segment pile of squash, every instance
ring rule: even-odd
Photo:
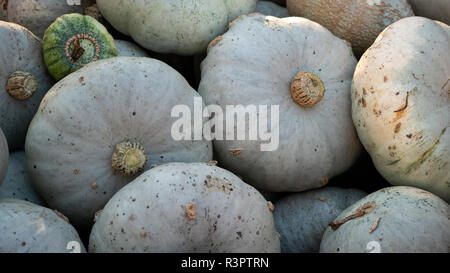
[[[450,50],[450,2],[446,0],[423,1],[419,0],[296,0],[262,1],[250,0],[140,1],[100,0],[94,1],[16,0],[0,2],[0,223],[0,252],[206,252],[227,253],[250,252],[449,252],[450,244]],[[200,99],[202,106],[213,105],[224,109],[229,105],[277,105],[279,122],[269,126],[278,133],[278,145],[272,150],[261,149],[268,141],[216,137],[229,134],[228,127],[215,126],[214,136],[204,132],[197,140],[173,138],[174,108],[181,104],[192,110]],[[203,115],[202,120],[206,123],[214,118]],[[258,108],[257,116],[268,114]]]

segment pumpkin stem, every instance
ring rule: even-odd
[[[93,36],[86,34],[78,34],[73,36],[66,42],[65,49],[65,54],[67,59],[74,64],[81,67],[91,62],[98,60],[100,56],[100,47],[99,43]]]
[[[38,84],[36,78],[32,74],[25,72],[20,71],[16,71],[10,75],[7,81],[6,87],[6,91],[14,98],[18,100],[26,100],[34,94],[37,89]]]
[[[114,173],[119,173],[125,176],[130,177],[135,175],[143,170],[148,160],[144,147],[140,143],[133,141],[125,141],[116,145],[114,152],[112,156],[112,168]]]
[[[325,89],[323,83],[320,78],[316,75],[310,72],[304,72],[300,71],[295,77],[292,81],[290,91],[292,98],[295,102],[301,106],[306,108],[314,106],[316,104],[323,98]]]

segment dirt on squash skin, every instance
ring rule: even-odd
[[[239,154],[244,150],[240,149],[231,149],[230,148],[229,153],[234,156]]]
[[[333,230],[336,230],[342,225],[348,221],[355,219],[360,218],[372,212],[376,207],[376,205],[374,201],[370,202],[368,202],[362,205],[356,209],[354,213],[348,216],[341,220],[330,222],[329,225]]]
[[[232,184],[221,178],[217,177],[211,177],[213,176],[207,174],[205,182],[204,180],[204,185],[208,190],[213,191],[223,192],[224,194],[228,194],[228,195],[233,191]]]
[[[379,216],[375,221],[372,226],[369,230],[369,233],[373,233],[377,228],[379,224],[381,218]]]
[[[185,210],[186,216],[190,219],[188,220],[193,220],[195,219],[197,215],[196,210],[196,205],[194,204],[188,204],[185,206]]]

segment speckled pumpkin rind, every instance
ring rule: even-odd
[[[48,73],[42,55],[42,43],[35,35],[25,28],[14,23],[0,21],[0,123],[0,127],[3,131],[7,139],[10,151],[23,147],[28,127],[31,120],[35,114],[43,97],[53,84],[53,79]],[[37,88],[32,96],[24,100],[19,100],[10,95],[7,91],[6,87],[11,75],[18,71],[32,74],[37,83]]]
[[[280,252],[280,244],[270,205],[258,191],[227,170],[205,163],[168,163],[154,168],[141,175],[114,195],[101,212],[91,232],[89,243],[89,252],[98,252],[157,252],[161,253],[174,252],[227,253],[256,252],[261,253]]]
[[[77,1],[55,0],[0,0],[0,21],[1,19],[1,4],[5,3],[5,19],[3,20],[18,24],[25,27],[37,36],[42,39],[46,30],[56,18],[65,14],[74,13],[82,13],[83,10],[80,4],[76,4]],[[74,5],[70,4],[71,1]]]
[[[280,234],[281,251],[284,253],[307,253],[318,252],[320,248],[320,244],[323,234],[327,227],[329,222],[333,221],[338,215],[348,207],[367,195],[365,192],[355,189],[345,189],[327,186],[323,188],[306,192],[290,194],[282,198],[275,203],[274,219],[277,230]]]
[[[47,67],[50,73],[55,79],[59,80],[67,75],[76,71],[87,64],[93,61],[114,57],[119,54],[115,45],[114,40],[105,27],[92,17],[74,13],[59,17],[47,30],[44,35],[43,44],[44,59]],[[75,57],[74,49],[76,41],[73,37],[77,37],[84,52],[79,59]]]
[[[212,143],[206,140],[192,141],[176,141],[171,138],[171,125],[174,120],[171,116],[171,111],[174,106],[182,104],[194,108],[194,99],[198,94],[179,73],[165,63],[146,57],[116,57],[93,62],[69,75],[54,85],[42,102],[38,111],[30,125],[27,136],[25,148],[29,174],[37,191],[46,201],[49,207],[57,209],[69,217],[75,226],[89,228],[95,215],[119,189],[136,178],[123,175],[120,171],[113,169],[113,156],[117,144],[133,140],[144,147],[148,162],[144,169],[148,169],[151,165],[172,162],[207,162],[212,160]]]
[[[32,185],[31,180],[26,169],[26,163],[25,154],[23,150],[18,150],[11,153],[9,159],[8,170],[2,185],[0,187],[0,199],[17,199],[21,200],[28,201],[35,204],[44,206],[45,204],[44,200],[37,194]]]
[[[331,226],[327,228],[321,241],[320,252],[324,253],[346,253],[351,252],[362,253],[366,252],[401,253],[417,252],[422,253],[435,252],[446,253],[450,252],[450,207],[446,202],[433,194],[417,188],[401,186],[382,189],[367,196],[349,207],[338,216],[334,222],[340,221],[351,215],[365,204],[372,204],[373,210],[367,210],[367,214],[347,221],[335,230]]]
[[[76,230],[68,223],[63,215],[50,209],[21,200],[11,199],[0,199],[0,253],[70,253],[72,252],[85,253],[86,251]],[[67,248],[71,246],[74,248]]]
[[[3,133],[3,132],[0,127],[0,187],[6,175],[8,167],[9,155],[9,151],[7,142],[6,138]]]
[[[199,87],[199,92],[207,104],[218,104],[225,110],[227,105],[279,105],[279,123],[270,123],[274,128],[279,127],[279,145],[275,146],[275,136],[272,142],[273,146],[271,151],[261,151],[269,141],[256,140],[214,140],[215,158],[227,169],[243,177],[244,181],[263,191],[276,192],[292,191],[297,192],[321,187],[325,185],[329,179],[345,171],[354,163],[361,151],[361,147],[350,114],[351,103],[350,98],[351,79],[357,62],[349,45],[318,24],[307,19],[298,17],[279,18],[254,13],[249,15],[244,15],[233,21],[229,30],[210,44],[207,57],[202,63],[201,70],[202,78]],[[311,107],[306,108],[296,103],[290,93],[293,80],[299,72],[308,72],[320,78],[325,89],[323,98]],[[223,128],[222,134],[225,135],[227,129]],[[270,107],[266,113],[271,113]]]
[[[352,115],[360,140],[370,155],[376,168],[385,179],[393,185],[418,187],[433,193],[450,202],[450,152],[450,54],[450,27],[440,22],[421,17],[409,17],[392,24],[382,32],[374,43],[362,57],[356,68],[352,86]]]
[[[414,15],[411,7],[406,0],[287,0],[287,5],[288,11],[291,16],[298,16],[307,18],[324,26],[337,36],[350,42],[356,55],[360,56],[373,42],[381,31],[389,25],[402,18]]]

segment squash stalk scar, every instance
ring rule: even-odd
[[[17,71],[9,76],[6,86],[6,90],[14,99],[19,100],[26,100],[34,94],[38,87],[38,83],[35,77],[31,74],[27,72]]]
[[[333,230],[337,230],[340,226],[348,221],[362,217],[368,214],[374,210],[376,206],[375,202],[373,201],[364,204],[357,208],[354,213],[348,216],[341,220],[335,221],[328,224]]]

